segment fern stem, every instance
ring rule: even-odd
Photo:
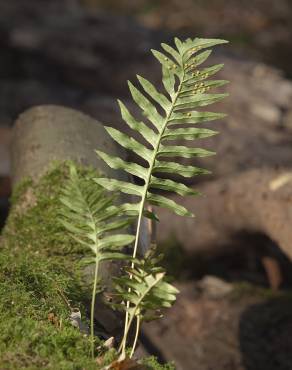
[[[91,338],[91,353],[93,360],[94,358],[94,319],[95,303],[97,286],[98,274],[98,270],[99,264],[97,260],[95,266],[94,280],[92,293],[91,308],[90,326]]]
[[[125,329],[123,338],[118,351],[119,352],[122,350],[121,356],[123,359],[126,353],[125,349],[126,349],[127,336],[129,332],[130,328],[134,318],[140,315],[137,315],[138,310],[140,309],[140,305],[143,300],[145,297],[158,282],[159,281],[155,281],[152,285],[148,286],[147,290],[144,293],[138,300],[134,307],[129,319],[129,314],[127,310],[128,316],[128,323],[127,328],[125,325]],[[161,276],[159,280],[162,280],[160,279],[164,276]]]
[[[142,196],[137,225],[134,247],[132,257],[136,258],[138,247],[139,238],[141,229],[141,223],[148,190],[152,174],[153,169],[158,151],[160,146],[162,136],[167,126],[167,124],[172,113],[176,102],[181,90],[184,80],[185,75],[185,71],[183,69],[183,75],[180,81],[177,92],[172,100],[171,108],[170,109],[166,116],[162,130],[159,133],[159,137],[157,143],[156,148],[154,148],[153,158],[150,164],[148,170],[148,174],[144,186],[144,192]],[[130,325],[129,320],[129,315],[128,310],[131,303],[127,300],[126,306],[127,308],[125,318],[124,334],[122,342],[119,351],[122,350],[122,355],[125,355],[127,337],[129,330]],[[135,265],[133,261],[130,267],[134,268]],[[132,279],[132,275],[130,275],[130,279]]]
[[[128,316],[128,321],[127,328],[125,324],[123,339],[118,350],[118,352],[122,351],[121,353],[121,357],[124,358],[125,358],[126,352],[126,347],[127,337],[132,323],[135,316],[133,315],[131,315],[131,317]]]
[[[144,293],[138,300],[134,307],[132,312],[130,316],[128,312],[128,323],[127,328],[125,325],[125,330],[123,338],[118,351],[119,353],[122,349],[121,357],[124,358],[126,353],[125,348],[126,350],[126,346],[127,338],[128,334],[134,318],[140,315],[137,315],[138,310],[140,310],[140,305],[144,298],[159,281],[157,280],[150,285]],[[163,279],[163,275],[162,275],[159,280]]]
[[[137,225],[135,240],[135,242],[132,257],[136,258],[138,248],[138,244],[140,232],[142,218],[145,201],[146,196],[145,198],[144,195],[141,204]],[[128,301],[127,300],[126,307],[126,312],[125,319],[124,332],[122,344],[121,350],[122,348],[122,355],[124,355],[126,350],[126,344],[128,332],[130,327],[131,323],[129,323],[129,315],[128,310],[130,306],[130,302]],[[134,262],[131,263],[131,268],[134,268]],[[132,279],[132,274],[129,275],[130,279]]]
[[[136,329],[135,336],[132,349],[130,354],[130,358],[132,358],[133,354],[134,354],[137,343],[138,338],[139,334],[140,326],[140,317],[138,314],[136,324]]]

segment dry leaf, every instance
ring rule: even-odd
[[[49,313],[48,316],[48,321],[52,323],[52,324],[57,327],[61,326],[59,324],[59,320],[57,316],[56,317],[54,313]]]
[[[115,338],[113,337],[108,338],[103,344],[103,348],[104,346],[106,349],[110,349],[114,347]]]
[[[112,363],[112,364],[102,370],[147,370],[147,368],[143,365],[142,365],[131,359],[127,358],[125,359],[119,362],[119,360]]]

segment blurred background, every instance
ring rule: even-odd
[[[197,180],[196,184],[208,197],[189,205],[196,210],[197,220],[191,225],[165,214],[158,230],[159,247],[166,253],[165,266],[175,275],[181,292],[178,302],[163,320],[145,327],[142,340],[143,351],[156,354],[161,361],[174,360],[179,370],[273,370],[292,370],[292,303],[290,295],[292,290],[291,268],[292,242],[291,206],[292,132],[292,2],[288,0],[162,0],[157,1],[143,0],[1,0],[0,6],[0,225],[4,224],[9,208],[11,165],[10,149],[13,123],[23,111],[35,105],[50,104],[63,105],[81,110],[104,123],[121,124],[115,98],[121,98],[131,107],[126,80],[135,80],[136,72],[158,84],[161,79],[159,66],[149,52],[151,48],[158,49],[161,42],[172,43],[173,36],[223,38],[229,40],[231,44],[215,49],[211,62],[224,62],[225,68],[220,77],[232,81],[226,89],[231,96],[215,108],[228,113],[228,117],[215,125],[222,135],[209,140],[206,146],[217,151],[218,155],[202,165],[212,170],[212,176]]]

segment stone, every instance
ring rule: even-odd
[[[232,292],[233,288],[232,284],[229,283],[215,276],[211,276],[207,275],[197,283],[197,286],[201,289],[202,293],[208,297],[208,298],[213,299],[223,298],[224,297]]]
[[[290,294],[282,293],[271,295],[270,291],[245,284],[244,286],[232,284],[232,292],[223,297],[214,299],[203,292],[198,296],[193,294],[197,284],[193,282],[179,283],[180,294],[178,300],[162,319],[144,326],[143,333],[149,348],[155,348],[161,359],[168,361],[174,361],[176,370],[189,370],[193,369],[206,370],[216,370],[220,369],[233,370],[289,370],[292,359],[292,344],[286,339],[291,337],[292,324],[291,313],[292,302]]]

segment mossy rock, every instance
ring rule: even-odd
[[[0,369],[100,369],[95,360],[90,359],[90,343],[87,336],[71,325],[69,317],[71,312],[66,301],[80,310],[85,325],[88,317],[87,303],[90,299],[91,285],[84,282],[79,264],[85,254],[80,246],[71,239],[57,220],[60,193],[68,176],[68,168],[67,163],[57,164],[35,183],[30,179],[24,179],[16,187],[13,194],[10,214],[0,239]],[[78,168],[84,176],[91,176],[95,170],[86,168]],[[149,369],[164,369],[154,360],[150,360]],[[111,352],[105,356],[105,362],[109,362],[116,354]],[[100,341],[96,337],[97,347]]]

